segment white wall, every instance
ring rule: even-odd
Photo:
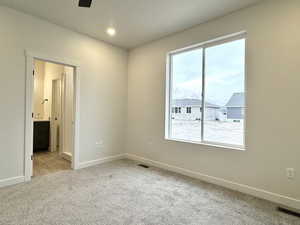
[[[45,62],[45,69],[44,88],[44,98],[49,100],[47,101],[49,102],[45,102],[44,107],[44,119],[48,121],[51,116],[52,108],[52,84],[53,80],[60,80],[62,79],[62,75],[64,72],[64,66],[59,64],[49,63],[51,62]]]
[[[44,106],[42,103],[44,99],[44,87],[45,67],[45,63],[41,61],[35,61],[34,65],[35,69],[34,82],[34,113],[35,119],[43,119],[44,115]]]
[[[126,115],[127,80],[127,52],[119,48],[103,43],[36,18],[4,7],[0,7],[0,66],[1,70],[0,83],[0,100],[1,104],[0,117],[0,184],[4,179],[24,176],[24,124],[25,102],[25,58],[24,53],[25,49],[42,54],[63,58],[68,58],[81,64],[81,70],[80,85],[81,89],[80,96],[80,148],[79,161],[84,162],[122,153],[124,144],[124,131]],[[103,148],[96,148],[95,143],[103,138],[104,144]]]
[[[300,39],[299,23],[300,19],[300,0],[273,0],[262,3],[224,17],[145,45],[130,51],[129,63],[128,94],[128,133],[127,152],[133,154],[218,178],[223,179],[299,200],[300,196],[300,152],[299,145],[300,107],[299,103],[300,95],[300,69],[299,65]],[[230,150],[207,146],[169,141],[164,139],[166,56],[167,52],[180,48],[244,30],[248,31],[247,54],[247,106],[246,151]],[[290,167],[296,169],[296,177],[293,181],[287,179],[285,169]]]

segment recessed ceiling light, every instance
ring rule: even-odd
[[[111,28],[108,28],[106,32],[107,32],[108,35],[113,36],[116,34],[116,30],[114,28],[110,27]]]

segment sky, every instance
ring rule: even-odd
[[[206,69],[205,74],[205,94],[206,102],[208,102],[222,106],[226,105],[233,93],[238,92],[244,92],[244,78],[245,70],[244,72],[245,52],[245,39],[235,41],[207,48],[206,49],[206,61],[205,65]],[[201,99],[202,85],[202,48],[174,55],[173,58],[173,98],[196,98]]]

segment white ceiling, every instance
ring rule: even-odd
[[[0,4],[34,15],[70,29],[113,44],[125,48],[132,48],[145,43],[191,27],[209,20],[216,18],[258,2],[263,0],[94,0],[90,9],[77,7],[79,0],[0,0]],[[109,37],[106,33],[106,27],[111,26],[116,28],[118,34],[114,37]]]

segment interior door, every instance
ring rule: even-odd
[[[60,136],[61,128],[60,130],[61,118],[61,80],[53,80],[52,83],[52,95],[51,114],[50,122],[51,124],[51,152],[58,151],[59,151],[60,145]]]

